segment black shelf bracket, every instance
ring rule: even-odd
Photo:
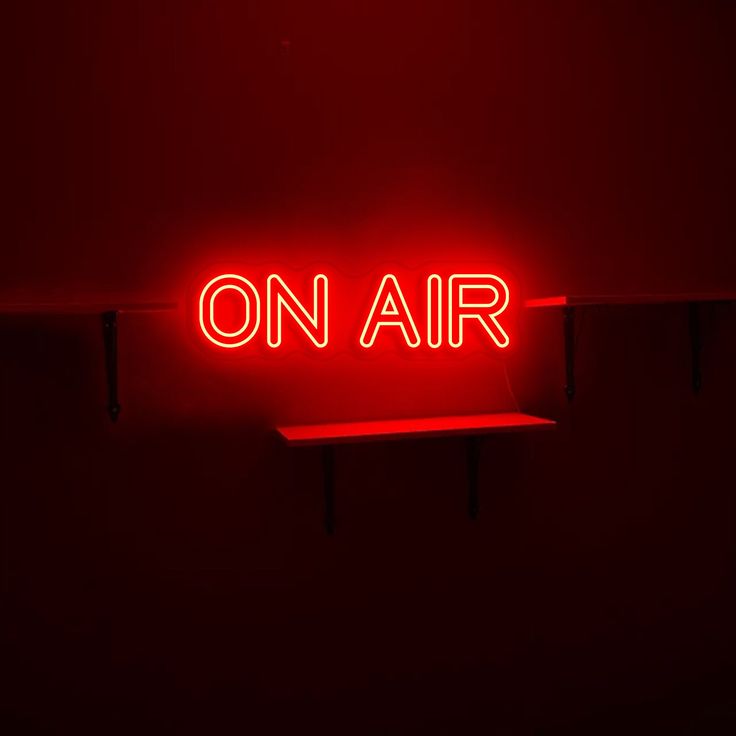
[[[480,448],[480,437],[476,436],[469,436],[466,441],[467,461],[468,497],[468,514],[471,520],[477,519],[479,510],[478,475]]]
[[[564,341],[565,363],[565,384],[564,388],[568,401],[572,401],[575,395],[576,388],[575,381],[575,308],[570,306],[563,307],[563,327]]]
[[[107,388],[107,411],[111,421],[116,422],[121,411],[121,407],[118,398],[118,372],[117,311],[107,311],[102,314],[103,335]]]
[[[702,342],[701,336],[700,313],[700,306],[698,302],[688,302],[688,314],[689,330],[691,353],[691,373],[692,389],[695,394],[700,392],[702,385],[701,360]]]
[[[328,535],[334,534],[335,530],[334,475],[334,449],[333,445],[325,445],[322,449],[323,477],[324,489],[324,520],[325,530]]]

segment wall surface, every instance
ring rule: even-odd
[[[736,719],[736,510],[733,459],[736,448],[736,307],[718,303],[703,309],[703,390],[692,395],[685,305],[590,310],[578,325],[578,395],[565,402],[560,315],[516,310],[511,351],[431,355],[386,349],[368,357],[350,344],[360,304],[378,274],[394,269],[415,285],[431,265],[492,264],[510,274],[514,298],[570,292],[615,293],[735,290],[736,16],[732,2],[470,2],[465,0],[197,2],[13,2],[4,19],[5,203],[0,300],[177,300],[176,313],[120,316],[121,419],[107,420],[100,322],[97,316],[0,316],[2,429],[3,733],[535,733],[719,733]],[[222,263],[262,276],[271,269],[307,274],[328,267],[336,292],[338,344],[327,356],[296,349],[270,356],[264,348],[229,357],[205,348],[192,332],[193,293],[201,275]],[[281,447],[272,430],[275,424],[499,410],[517,407],[560,420],[556,433],[487,439],[481,450],[481,515],[474,523],[465,514],[465,448],[458,439],[340,447],[336,455],[338,534],[323,534],[320,453]]]

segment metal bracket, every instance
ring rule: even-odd
[[[688,305],[688,313],[689,329],[691,352],[691,373],[692,389],[694,393],[699,393],[702,386],[701,359],[702,342],[701,335],[699,302],[690,302]]]
[[[575,395],[576,388],[575,383],[575,308],[567,306],[563,308],[563,324],[566,380],[564,388],[568,401],[572,401]]]
[[[477,519],[479,511],[478,473],[480,450],[480,438],[477,436],[469,436],[466,441],[467,459],[468,501],[468,511],[469,517],[473,520]]]
[[[118,399],[118,361],[117,338],[117,311],[107,311],[102,314],[104,348],[108,398],[107,403],[107,411],[111,421],[116,422],[121,409]]]
[[[324,521],[326,534],[333,535],[335,531],[334,477],[334,447],[331,445],[325,445],[322,449],[323,475],[324,487]]]

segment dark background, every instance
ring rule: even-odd
[[[169,315],[120,317],[122,419],[114,426],[106,418],[100,322],[96,316],[1,317],[3,559],[2,722],[3,733],[732,733],[736,716],[735,580],[736,318],[732,305],[704,309],[703,391],[691,394],[685,305],[590,311],[580,327],[578,396],[571,407],[564,400],[559,314],[524,314],[506,366],[495,355],[419,361],[391,354],[366,363],[351,355],[324,360],[303,354],[222,361],[192,342],[185,319],[192,278],[216,261],[283,262],[302,269],[323,260],[353,274],[395,259],[415,269],[431,258],[483,257],[511,268],[523,296],[571,292],[703,291],[736,288],[734,229],[736,14],[732,2],[382,2],[16,2],[3,9],[4,233],[0,285],[1,300],[123,298],[176,299],[182,309]],[[481,518],[474,524],[465,517],[464,445],[451,439],[339,448],[337,455],[338,535],[323,534],[319,454],[282,448],[270,430],[276,423],[482,411],[512,403],[503,368],[522,408],[560,420],[556,434],[487,439],[481,457]]]

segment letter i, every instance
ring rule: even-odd
[[[443,306],[442,301],[443,289],[441,277],[437,274],[433,274],[428,277],[427,284],[427,339],[428,345],[432,348],[436,348],[440,347],[442,343],[443,327],[442,322]]]

